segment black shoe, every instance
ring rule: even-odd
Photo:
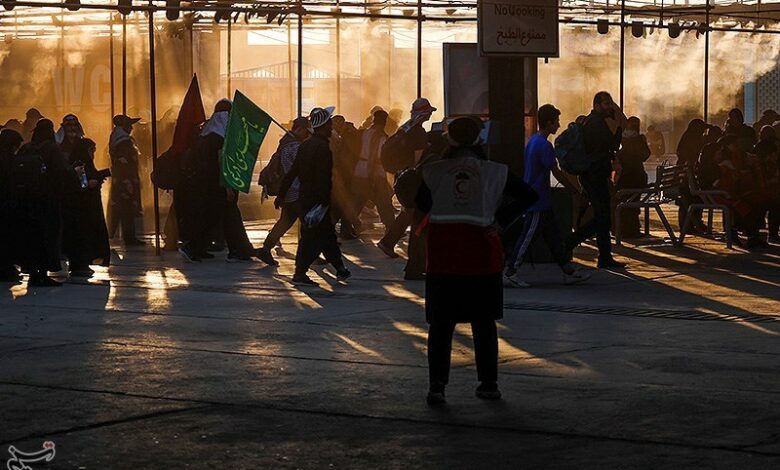
[[[279,266],[279,264],[274,258],[269,248],[262,247],[255,251],[255,256],[263,262],[270,266]]]
[[[626,268],[626,264],[617,261],[613,259],[606,260],[600,260],[598,263],[598,269],[604,269],[608,270],[611,269],[618,270]]]
[[[763,239],[759,237],[749,237],[746,243],[746,249],[757,249],[764,248],[768,247],[768,243]]]
[[[197,262],[201,262],[201,259],[190,251],[189,249],[185,247],[181,247],[178,251],[184,260],[186,262],[190,263]]]
[[[226,261],[229,263],[250,262],[252,261],[252,258],[249,256],[240,255],[228,254]]]
[[[211,242],[207,248],[208,253],[209,252],[220,252],[225,250],[225,244],[223,243]]]
[[[415,273],[405,272],[404,276],[404,280],[411,280],[416,281],[425,280],[426,278],[425,273]]]
[[[376,244],[376,245],[385,255],[391,258],[396,259],[394,258],[399,258],[399,254],[395,253],[394,249],[387,246],[383,243],[381,241]]]
[[[70,270],[70,277],[79,278],[87,278],[91,277],[94,273],[94,271],[90,269],[78,269],[74,270]]]
[[[342,240],[354,240],[359,238],[359,235],[353,230],[349,230],[347,231],[341,231],[340,235],[339,235]]]
[[[9,273],[10,274],[5,274],[1,276],[0,277],[0,282],[17,282],[21,280],[21,276],[19,274],[15,274]]]
[[[301,286],[319,286],[319,284],[314,281],[306,275],[297,275],[293,276],[292,280],[293,284]]]
[[[350,278],[352,274],[349,270],[345,268],[340,268],[342,269],[337,270],[337,281],[341,282],[345,281]]]
[[[61,282],[55,280],[48,276],[39,276],[41,277],[35,276],[37,277],[31,277],[28,284],[31,286],[40,287],[58,287],[63,286]]]
[[[478,398],[486,400],[497,400],[501,399],[501,393],[498,388],[497,383],[493,382],[487,383],[483,382],[476,388],[475,394]]]
[[[427,404],[432,406],[446,404],[445,390],[445,386],[440,384],[432,384],[429,389],[426,399]]]
[[[146,244],[145,242],[139,239],[135,238],[127,240],[124,241],[124,245],[127,247],[132,246],[145,246]]]

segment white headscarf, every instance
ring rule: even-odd
[[[60,146],[65,139],[66,132],[63,124],[67,121],[74,121],[78,128],[79,138],[83,138],[85,135],[83,128],[77,117],[73,114],[69,114],[63,118],[63,122],[60,126],[58,130],[55,134],[55,142]]]

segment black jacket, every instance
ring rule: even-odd
[[[615,133],[610,129],[604,116],[593,109],[583,125],[583,139],[586,152],[593,162],[588,173],[595,174],[605,174],[608,176],[611,172],[611,165],[617,150],[619,150],[622,138],[622,128],[618,127]]]
[[[301,144],[293,166],[283,179],[278,198],[283,200],[295,178],[299,178],[300,184],[300,193],[299,202],[305,212],[318,204],[329,205],[331,200],[333,160],[328,138],[315,134],[313,137]]]

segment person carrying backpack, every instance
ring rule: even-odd
[[[539,131],[530,138],[524,152],[524,180],[537,194],[539,199],[529,208],[525,218],[522,233],[516,242],[514,249],[508,258],[504,278],[504,287],[531,287],[517,276],[517,269],[523,262],[536,239],[541,236],[562,271],[565,284],[573,284],[586,281],[590,276],[576,268],[571,264],[565,251],[560,231],[553,210],[550,178],[551,173],[571,191],[577,193],[576,188],[571,187],[566,178],[558,168],[556,162],[556,154],[548,139],[550,135],[555,134],[560,127],[560,111],[549,103],[540,107],[538,111],[538,123]]]
[[[622,132],[626,125],[626,118],[622,111],[614,102],[609,92],[601,91],[594,96],[592,110],[582,127],[582,137],[585,151],[589,161],[587,168],[579,177],[584,191],[592,206],[594,215],[593,219],[580,227],[567,240],[566,247],[569,252],[586,240],[595,235],[599,252],[598,261],[598,269],[623,269],[626,265],[613,259],[610,236],[611,224],[611,195],[610,190],[612,169],[615,153],[619,150],[622,138]],[[608,119],[617,124],[615,129],[611,129]]]
[[[383,166],[387,172],[395,174],[406,169],[413,167],[428,147],[428,139],[423,124],[431,119],[432,115],[436,110],[426,98],[419,98],[412,104],[411,119],[399,128],[397,132],[386,141],[382,149],[381,160]],[[394,250],[396,246],[414,220],[414,211],[403,208],[376,246],[392,259],[398,257]],[[414,277],[422,273],[412,273]]]
[[[284,177],[290,170],[294,164],[300,145],[311,136],[313,131],[309,119],[302,117],[297,117],[292,124],[292,130],[283,136],[276,151],[269,162],[260,174],[260,184],[264,187],[265,193],[272,197],[278,195]],[[300,182],[297,177],[292,183],[280,206],[281,213],[279,218],[264,241],[262,247],[256,250],[256,256],[262,261],[271,266],[278,266],[279,264],[272,255],[271,250],[292,227],[301,215],[297,203],[300,193]]]

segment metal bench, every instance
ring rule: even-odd
[[[644,209],[644,231],[647,236],[650,232],[650,209],[654,208],[658,214],[672,242],[677,244],[677,238],[670,224],[661,207],[664,204],[675,202],[680,195],[687,176],[687,165],[663,166],[657,166],[656,181],[645,188],[629,189],[618,190],[616,196],[618,202],[615,209],[615,229],[616,245],[620,246],[622,241],[621,226],[621,213],[624,209],[635,208]]]
[[[709,233],[712,234],[713,224],[713,212],[717,210],[721,211],[722,215],[724,231],[724,236],[727,248],[732,249],[732,234],[733,218],[731,208],[723,203],[717,201],[718,197],[726,199],[730,198],[728,192],[721,190],[704,190],[700,189],[692,171],[689,169],[687,175],[691,195],[699,198],[701,202],[690,204],[680,233],[678,244],[682,245],[686,235],[691,226],[694,212],[700,210],[708,212],[708,220],[707,225]]]

